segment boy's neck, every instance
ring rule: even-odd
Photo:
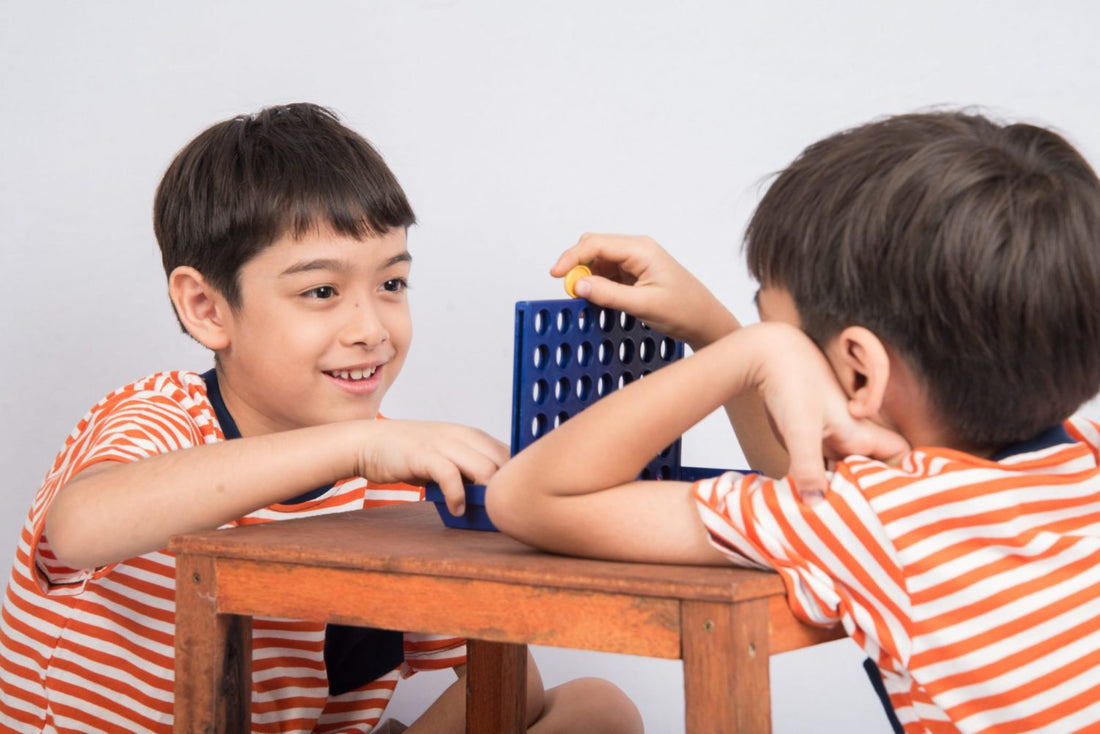
[[[890,377],[884,395],[881,413],[884,422],[903,437],[912,448],[927,447],[947,448],[982,458],[991,458],[1001,447],[980,446],[960,439],[944,423],[932,408],[932,402],[924,385],[903,359],[892,353],[890,363]]]
[[[1010,445],[985,446],[957,439],[931,411],[930,402],[923,397],[923,393],[910,387],[909,389],[890,390],[883,411],[884,417],[891,421],[893,429],[900,433],[913,448],[928,447],[946,448],[980,458],[996,461],[1009,455],[1073,441],[1060,423],[1045,428],[1035,436]]]

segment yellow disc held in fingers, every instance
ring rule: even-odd
[[[564,287],[567,294],[571,298],[577,297],[574,291],[575,284],[581,279],[592,275],[590,268],[586,265],[582,264],[578,264],[571,269],[564,277]]]

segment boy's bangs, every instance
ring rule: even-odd
[[[390,211],[349,197],[341,197],[322,200],[299,200],[290,208],[271,213],[279,220],[273,230],[277,236],[291,233],[296,240],[308,234],[327,228],[338,234],[353,237],[360,240],[385,234],[395,227],[408,227],[416,222],[411,212]]]

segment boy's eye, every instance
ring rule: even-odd
[[[320,286],[309,290],[302,294],[309,298],[313,298],[323,300],[331,298],[336,294],[335,288],[331,286]]]
[[[382,289],[388,292],[400,292],[408,288],[408,281],[404,278],[395,278],[385,281],[382,286]]]

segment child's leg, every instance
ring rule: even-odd
[[[644,731],[642,718],[633,702],[614,684],[600,678],[579,678],[545,691],[543,713],[528,730],[532,734],[639,734]]]
[[[609,682],[596,678],[585,678],[573,680],[544,692],[540,673],[532,657],[528,652],[527,679],[527,719],[530,732],[537,734],[554,734],[558,732],[590,732],[594,734],[639,734],[644,731],[641,717],[633,703],[621,690]],[[465,732],[465,667],[461,666],[458,678],[407,730],[407,734],[436,734]]]

